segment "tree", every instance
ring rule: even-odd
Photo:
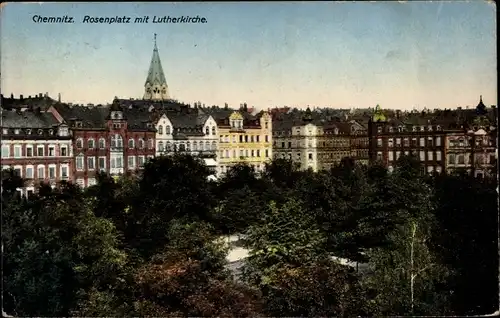
[[[224,315],[250,317],[258,314],[258,295],[252,290],[232,281],[230,274],[225,268],[227,249],[222,241],[216,240],[211,226],[205,223],[187,223],[183,220],[176,220],[172,225],[169,231],[169,244],[164,251],[153,258],[151,263],[146,264],[138,270],[136,277],[139,293],[135,305],[135,315],[190,316],[219,316]]]
[[[93,287],[104,291],[115,283],[126,260],[126,255],[117,249],[117,242],[113,224],[105,219],[95,217],[86,201],[82,200],[77,187],[66,184],[57,189],[52,190],[47,184],[41,187],[38,196],[17,205],[10,205],[3,210],[2,240],[4,245],[4,293],[4,304],[7,312],[25,316],[67,316],[76,305],[84,296],[86,290]]]
[[[128,241],[134,243],[133,247],[145,258],[152,256],[164,247],[168,243],[165,230],[172,219],[185,218],[192,220],[208,221],[211,217],[211,210],[214,204],[207,177],[211,174],[209,170],[200,159],[181,154],[177,154],[173,156],[163,156],[151,160],[147,163],[141,176],[138,181],[138,188],[135,193],[133,205],[130,209],[129,218],[134,221],[129,221],[126,235]]]
[[[245,241],[250,252],[243,270],[245,280],[262,290],[265,314],[272,316],[315,316],[320,315],[327,316],[350,315],[358,312],[360,292],[355,275],[346,268],[333,262],[324,249],[325,238],[321,232],[315,225],[314,218],[303,209],[300,202],[290,199],[281,207],[272,202],[269,206],[264,221],[259,225],[251,226],[246,233]]]
[[[375,293],[372,299],[376,315],[401,315],[409,313],[413,315],[443,314],[447,312],[447,294],[437,292],[440,285],[449,273],[448,269],[432,251],[430,243],[432,239],[431,233],[436,224],[433,216],[434,210],[431,190],[418,175],[418,170],[406,161],[401,160],[402,165],[397,164],[394,172],[389,178],[392,188],[393,201],[391,213],[395,214],[400,221],[389,233],[388,238],[389,244],[367,250],[372,272],[364,281],[365,287]]]
[[[433,232],[432,247],[435,253],[440,256],[440,260],[445,263],[453,270],[452,275],[443,289],[453,292],[450,299],[453,312],[457,315],[477,315],[493,313],[498,307],[498,211],[498,195],[496,191],[498,185],[495,179],[477,180],[466,173],[457,175],[436,177],[431,183],[434,190],[434,196],[433,200],[436,205],[436,217],[438,225]]]

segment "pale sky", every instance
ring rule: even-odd
[[[494,4],[478,0],[467,2],[354,2],[334,3],[330,2],[176,3],[29,3],[10,3],[2,7],[0,22],[1,42],[1,90],[4,96],[34,95],[47,92],[55,99],[60,92],[63,101],[77,103],[108,103],[116,96],[123,98],[142,98],[153,47],[153,34],[157,33],[158,48],[171,95],[182,102],[237,106],[243,102],[258,108],[281,107],[329,106],[337,108],[370,107],[380,104],[384,108],[454,108],[458,106],[476,105],[481,94],[486,105],[497,104],[496,25],[496,8]],[[206,24],[153,24],[151,19],[155,16],[205,16]],[[85,15],[96,17],[128,16],[132,19],[130,24],[82,24]],[[74,24],[45,24],[32,22],[33,16],[74,16]],[[151,16],[148,24],[134,24],[133,19],[143,16]]]

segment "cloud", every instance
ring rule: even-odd
[[[409,56],[407,52],[402,51],[398,49],[394,50],[392,50],[388,51],[385,57],[385,59],[393,60],[397,60],[406,61],[409,59]]]

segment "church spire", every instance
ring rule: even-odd
[[[145,89],[144,100],[166,100],[170,99],[168,87],[161,63],[158,51],[156,39],[157,34],[155,32],[154,37],[154,46],[153,53],[149,69],[147,78],[145,84]]]

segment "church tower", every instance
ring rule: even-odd
[[[166,100],[170,99],[167,82],[163,71],[160,59],[156,42],[156,34],[154,34],[154,46],[153,53],[149,69],[147,78],[145,83],[145,87],[144,100],[150,100],[155,101]]]

